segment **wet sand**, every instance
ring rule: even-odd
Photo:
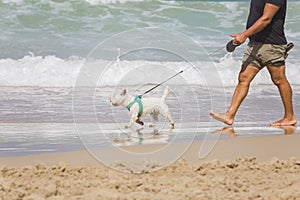
[[[135,164],[116,162],[109,167],[102,164],[86,151],[70,152],[36,155],[17,157],[0,158],[0,199],[300,199],[300,134],[288,135],[263,136],[243,138],[235,137],[223,140],[219,140],[211,152],[204,158],[199,159],[199,150],[203,142],[198,141],[193,143],[187,151],[175,162],[160,169],[159,163],[147,163],[143,166],[132,166]],[[160,146],[150,145],[121,147],[129,151],[141,152]],[[104,152],[108,154],[113,148],[106,148]],[[178,142],[178,146],[183,144]]]

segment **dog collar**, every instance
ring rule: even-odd
[[[130,103],[128,104],[127,108],[130,112],[130,108],[136,103],[138,103],[139,108],[138,117],[140,117],[142,115],[143,111],[143,107],[141,99],[141,96],[136,96],[134,100]]]

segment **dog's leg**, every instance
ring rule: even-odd
[[[169,120],[171,127],[171,129],[174,129],[174,124],[175,126],[173,119],[169,113],[167,113],[167,119]]]
[[[142,126],[144,125],[144,122],[140,120],[142,119],[138,118],[135,122]]]
[[[150,114],[151,115],[151,119],[152,121],[150,125],[149,126],[149,127],[154,128],[156,124],[157,121],[158,123],[158,113],[155,112]]]
[[[169,120],[171,127],[172,130],[174,127],[174,123],[173,119],[169,113],[170,112],[165,111],[167,112],[161,112],[161,113],[165,118]]]
[[[132,113],[131,116],[129,123],[124,127],[126,128],[130,128],[133,124],[135,122],[138,120],[137,113]]]

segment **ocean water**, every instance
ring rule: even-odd
[[[133,131],[134,137],[130,139],[131,132],[123,128],[128,120],[127,109],[111,107],[108,100],[111,95],[126,87],[134,95],[139,94],[183,70],[184,71],[147,95],[160,96],[165,85],[172,89],[168,101],[172,115],[179,126],[158,141],[165,142],[198,139],[204,139],[208,132],[211,138],[215,138],[213,132],[222,128],[222,124],[213,122],[208,115],[210,110],[224,111],[229,103],[237,78],[245,45],[238,47],[234,53],[226,53],[225,46],[230,39],[230,34],[244,30],[249,7],[249,1],[174,1],[148,0],[75,0],[66,1],[56,0],[0,0],[0,90],[1,94],[0,117],[0,156],[27,154],[46,152],[75,150],[110,145],[110,141],[122,141],[127,144],[141,144],[141,135]],[[236,134],[240,136],[248,136],[270,134],[285,134],[282,129],[268,127],[268,123],[281,117],[283,111],[277,90],[273,85],[265,68],[254,80],[248,97],[239,110],[235,127]],[[289,1],[286,24],[286,35],[289,41],[295,44],[287,60],[287,76],[294,90],[295,114],[299,115],[300,83],[299,75],[300,31],[299,25],[300,1]],[[156,142],[150,135],[144,142]],[[160,130],[166,130],[166,125],[162,122]],[[221,138],[229,136],[225,134]]]

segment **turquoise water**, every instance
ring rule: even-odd
[[[138,28],[153,27],[165,28],[178,31],[191,37],[196,40],[202,45],[206,47],[218,47],[228,40],[230,33],[242,30],[245,25],[245,20],[248,10],[248,2],[246,1],[176,1],[137,1],[125,0],[117,1],[111,0],[87,1],[83,0],[75,1],[56,1],[52,0],[48,1],[9,0],[0,2],[1,18],[0,27],[2,31],[1,38],[1,58],[21,58],[30,51],[35,55],[47,56],[48,55],[53,55],[64,58],[75,55],[84,56],[98,43],[111,36],[118,33]],[[292,32],[298,31],[299,24],[292,22],[290,28]],[[295,7],[299,3],[292,3],[291,7]]]
[[[40,1],[28,0],[6,0],[0,2],[0,15],[1,19],[0,26],[1,33],[0,42],[1,53],[0,58],[21,58],[28,54],[29,51],[38,56],[54,55],[61,58],[77,55],[85,57],[91,49],[98,43],[111,36],[118,33],[138,28],[153,27],[165,28],[178,31],[192,38],[206,48],[210,48],[215,49],[223,45],[226,41],[230,39],[229,34],[244,30],[248,13],[249,1],[160,1],[152,0],[148,1],[120,0],[96,0],[56,1],[52,0],[48,1],[44,0]],[[295,43],[299,43],[300,23],[298,19],[300,11],[300,3],[297,1],[289,1],[286,28],[287,37]]]
[[[168,1],[146,0],[79,0],[73,1],[43,0],[39,1],[29,0],[2,0],[0,4],[0,51],[0,86],[29,86],[72,87],[82,64],[93,49],[106,40],[120,34],[126,34],[123,38],[117,41],[113,51],[117,52],[116,48],[123,47],[126,43],[126,48],[133,46],[138,42],[142,43],[146,41],[136,41],[136,35],[127,35],[126,32],[138,29],[153,27],[166,30],[172,33],[177,32],[185,36],[204,49],[209,56],[202,56],[200,51],[197,61],[206,68],[212,63],[207,64],[207,57],[211,57],[213,61],[218,67],[219,72],[223,78],[231,87],[236,84],[236,74],[240,66],[240,59],[243,53],[245,45],[240,46],[232,55],[227,55],[224,46],[231,39],[229,35],[244,30],[249,7],[249,1]],[[295,47],[291,52],[287,61],[289,69],[286,73],[293,84],[300,85],[298,76],[299,72],[298,64],[300,60],[299,55],[300,51],[297,44],[300,44],[300,23],[299,19],[300,7],[300,1],[289,1],[286,25],[286,34],[289,41],[294,42]],[[263,73],[261,78],[257,78],[257,84],[273,84],[268,81],[268,74]],[[181,44],[176,38],[172,38],[172,44],[178,44],[178,48],[184,48],[188,50],[188,45]],[[97,64],[101,66],[106,65],[107,56],[103,55]],[[141,56],[136,58],[141,66],[145,57]],[[133,65],[127,62],[125,67],[129,68]],[[167,57],[163,61],[170,61],[171,59]],[[159,35],[154,41],[160,41]],[[149,54],[160,54],[154,51]],[[107,83],[112,86],[115,83]],[[169,39],[166,34],[165,39]]]

